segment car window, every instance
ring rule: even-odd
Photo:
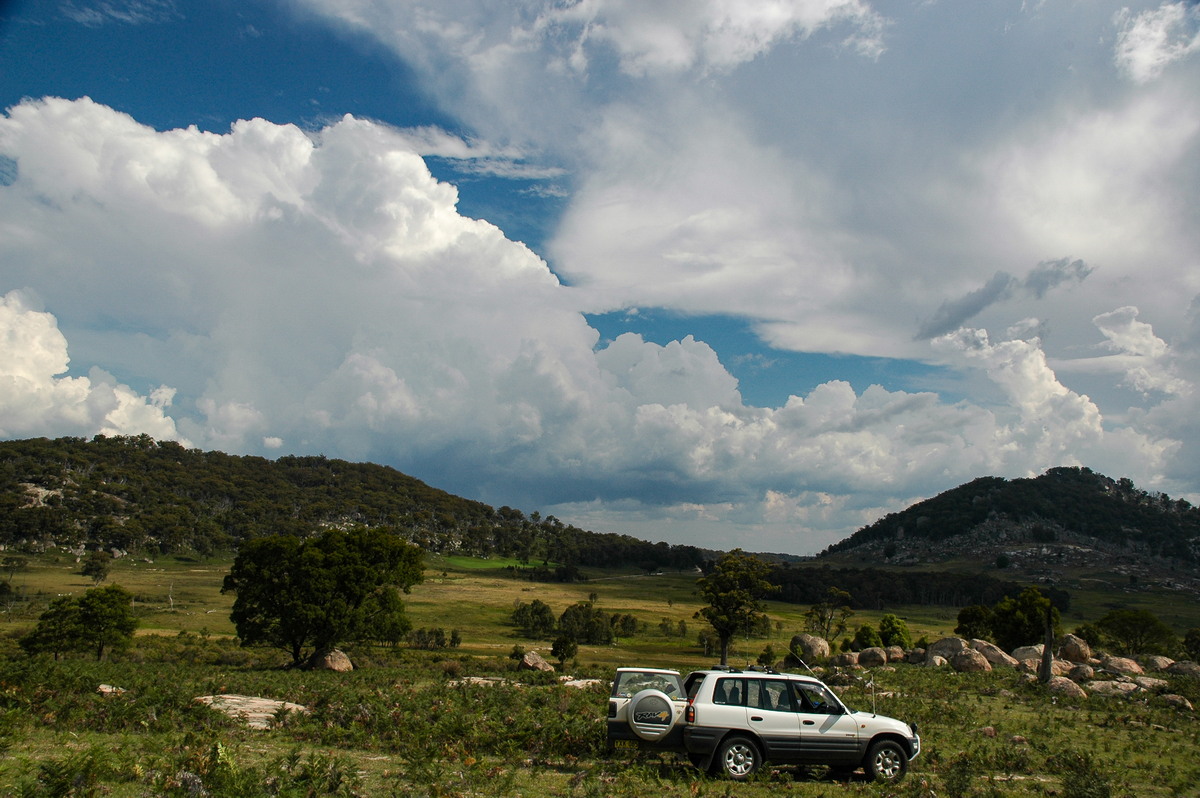
[[[744,705],[745,697],[745,683],[748,680],[728,678],[720,678],[714,687],[713,704]]]
[[[744,679],[746,694],[746,706],[754,708],[775,711],[792,711],[793,704],[787,682],[780,679]]]
[[[801,705],[801,711],[820,714],[842,714],[842,709],[828,689],[821,685],[809,684],[795,684]]]
[[[629,698],[644,689],[656,689],[673,698],[680,698],[683,694],[682,686],[678,674],[659,673],[636,671],[618,673],[612,695],[618,698]]]

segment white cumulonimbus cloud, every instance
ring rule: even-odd
[[[942,340],[940,356],[984,369],[1008,400],[995,407],[941,401],[935,393],[855,389],[833,380],[774,409],[750,406],[711,347],[689,336],[663,346],[630,334],[602,344],[580,311],[581,292],[561,285],[543,261],[492,225],[457,213],[455,187],[434,180],[407,136],[380,124],[348,117],[312,132],[250,119],[219,135],[191,129],[158,132],[89,99],[23,102],[0,119],[0,154],[16,165],[0,194],[0,275],[11,290],[30,288],[53,314],[32,309],[21,292],[7,294],[2,310],[8,353],[0,394],[0,427],[7,436],[139,432],[237,452],[311,452],[388,463],[459,493],[499,503],[564,509],[563,518],[699,543],[678,519],[747,530],[758,548],[813,550],[840,537],[886,507],[984,473],[1025,474],[1073,460],[1154,480],[1177,442],[1163,431],[1106,430],[1096,404],[1059,384],[1035,340],[990,342],[982,331],[957,331]],[[1113,316],[1100,328],[1126,351],[1143,351],[1153,335]],[[73,363],[98,367],[85,377],[66,372],[68,339]],[[659,509],[677,510],[675,526],[660,523]],[[1080,276],[1083,266],[1057,270]]]

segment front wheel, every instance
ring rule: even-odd
[[[747,780],[757,770],[761,763],[761,755],[753,742],[743,737],[731,737],[722,743],[713,762],[714,769],[737,781]]]
[[[878,781],[900,781],[905,775],[908,768],[908,759],[902,746],[897,742],[890,740],[883,740],[871,746],[865,764],[865,770],[868,777]]]

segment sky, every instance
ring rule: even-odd
[[[1024,477],[1074,464],[1200,504],[1200,4],[1194,1],[980,0],[8,0],[0,17],[0,438],[149,434],[199,448],[265,456],[312,454],[388,465],[467,498],[549,514],[587,529],[707,547],[813,554],[878,518],[980,476]]]

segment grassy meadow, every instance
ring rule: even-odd
[[[542,584],[512,579],[505,561],[431,557],[422,582],[405,599],[414,626],[460,630],[462,646],[438,652],[348,646],[358,669],[348,675],[287,670],[282,651],[237,648],[228,614],[233,597],[219,592],[230,557],[128,558],[115,562],[107,583],[120,584],[135,595],[141,628],[132,649],[107,661],[30,659],[14,644],[50,597],[91,588],[72,557],[61,554],[34,560],[11,581],[34,602],[9,602],[0,618],[0,794],[38,796],[278,795],[449,796],[924,796],[1063,796],[1069,798],[1200,795],[1200,725],[1194,715],[1151,698],[1057,700],[1011,671],[968,675],[904,665],[863,674],[840,690],[846,703],[919,723],[924,747],[907,780],[891,787],[829,777],[822,769],[767,768],[746,785],[707,777],[669,755],[606,754],[604,724],[608,680],[617,665],[643,664],[689,669],[714,663],[697,648],[695,574],[612,572],[578,585]],[[508,654],[516,644],[549,655],[550,641],[523,640],[506,621],[516,603],[540,598],[556,612],[592,596],[605,612],[634,615],[647,629],[612,646],[582,646],[568,671],[603,682],[592,688],[561,687],[551,676],[518,674]],[[218,693],[258,695],[300,703],[312,711],[278,716],[272,730],[256,731],[194,702],[194,697]],[[738,642],[733,664],[751,663],[769,642],[779,654],[802,625],[804,607],[771,603],[772,637]],[[890,608],[906,618],[914,638],[948,635],[955,624],[955,608]],[[1170,691],[1200,703],[1200,683],[1168,676]],[[685,638],[660,632],[662,619],[689,627]],[[1081,606],[1101,608],[1113,598],[1083,596]],[[478,684],[462,681],[469,676],[504,677],[505,681]],[[881,613],[859,612],[851,621],[877,623]],[[1150,608],[1170,606],[1169,596],[1149,596]],[[118,685],[124,693],[101,695],[99,684]],[[1184,608],[1179,623],[1198,625]]]

